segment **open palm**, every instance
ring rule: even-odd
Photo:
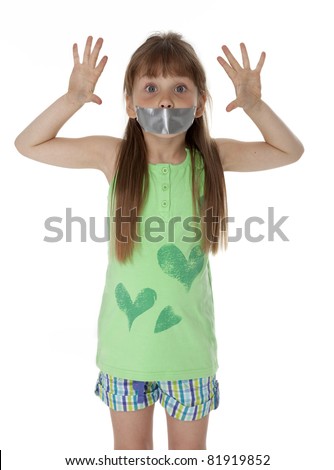
[[[87,39],[82,62],[80,62],[77,42],[73,46],[73,54],[74,66],[70,77],[69,86],[69,92],[76,96],[78,100],[85,102],[93,102],[100,105],[102,102],[101,98],[93,93],[97,82],[105,67],[108,57],[104,56],[96,66],[98,58],[103,43],[103,39],[99,37],[92,51],[92,43],[93,39],[90,35]]]
[[[261,86],[260,75],[265,59],[265,52],[262,52],[258,63],[255,69],[250,69],[250,63],[246,47],[244,43],[240,43],[240,47],[242,55],[243,67],[238,63],[226,45],[222,46],[222,49],[228,60],[228,62],[220,56],[216,58],[234,84],[236,95],[236,99],[229,103],[226,109],[228,112],[238,107],[240,107],[246,110],[254,106],[261,98]]]

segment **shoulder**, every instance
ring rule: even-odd
[[[194,153],[195,161],[195,166],[196,170],[200,170],[204,169],[204,165],[203,156],[201,152],[200,152],[197,148]]]

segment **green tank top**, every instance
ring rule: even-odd
[[[149,188],[148,197],[141,214],[142,218],[138,232],[141,237],[141,243],[136,243],[132,259],[124,264],[118,262],[115,256],[111,256],[110,245],[108,240],[108,264],[98,322],[98,342],[96,363],[100,370],[116,377],[142,381],[179,380],[211,376],[215,374],[218,368],[213,299],[209,258],[200,247],[200,221],[193,220],[190,150],[186,148],[186,159],[179,164],[149,163]],[[200,171],[200,198],[204,193],[204,167],[201,155],[196,153],[196,171]],[[110,213],[111,182],[108,193],[108,217]],[[145,222],[152,229],[144,232]],[[186,218],[192,218],[188,224]]]

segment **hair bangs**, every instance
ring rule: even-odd
[[[196,74],[193,64],[185,57],[184,50],[179,51],[171,45],[166,47],[162,44],[152,50],[142,58],[137,72],[139,76],[157,77],[161,75],[165,78],[168,76],[182,76],[187,77],[195,81]],[[183,60],[180,60],[181,56]]]

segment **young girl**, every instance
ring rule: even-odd
[[[217,253],[220,244],[227,248],[227,211],[224,171],[252,171],[270,169],[296,162],[303,153],[303,146],[287,127],[261,99],[260,73],[266,56],[263,52],[255,69],[251,69],[246,47],[241,43],[242,67],[226,46],[221,47],[227,59],[218,56],[218,61],[235,86],[236,99],[227,106],[227,112],[240,106],[263,134],[263,142],[243,142],[224,138],[214,139],[209,136],[205,114],[205,104],[209,97],[204,70],[192,47],[177,33],[151,35],[133,54],[125,74],[124,89],[129,119],[123,139],[104,136],[91,136],[80,138],[59,138],[57,134],[66,121],[87,102],[102,103],[101,99],[93,92],[107,61],[106,55],[97,63],[103,40],[99,38],[92,49],[92,36],[87,39],[82,62],[79,58],[77,43],[73,47],[74,67],[70,78],[68,91],[32,122],[15,140],[16,148],[25,156],[44,163],[71,168],[94,168],[102,170],[108,181],[108,214],[110,218],[110,241],[108,249],[108,265],[98,324],[97,364],[100,370],[95,392],[110,408],[115,449],[153,449],[152,427],[154,404],[158,399],[166,411],[169,449],[205,449],[209,412],[219,405],[219,386],[215,375],[218,368],[210,268],[208,255]]]

